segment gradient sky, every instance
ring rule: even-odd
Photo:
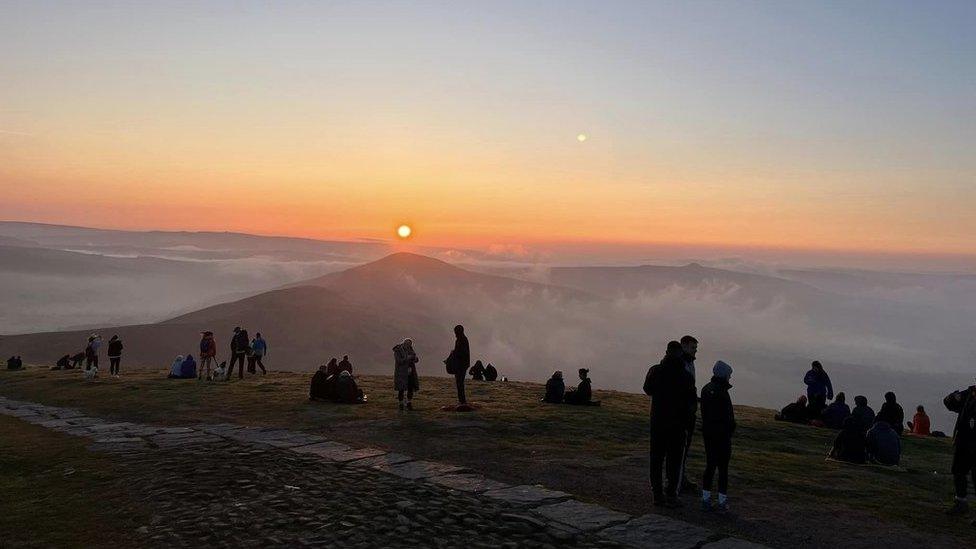
[[[584,241],[976,253],[976,2],[220,2],[5,2],[0,12],[0,218],[122,228],[206,229],[336,238],[388,238],[401,221],[413,224],[417,243],[455,246]]]

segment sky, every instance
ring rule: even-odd
[[[397,225],[410,224],[417,244],[445,246],[629,245],[714,246],[976,255],[976,3],[970,2],[212,2],[58,2],[5,0],[0,12],[0,219],[131,229],[225,230],[323,238],[393,238]]]

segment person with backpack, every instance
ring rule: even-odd
[[[650,416],[650,478],[654,499],[654,505],[676,508],[681,506],[678,496],[686,444],[687,432],[692,412],[697,406],[697,396],[693,379],[686,369],[685,356],[679,341],[670,341],[662,361],[648,370],[643,387],[644,393],[651,397]],[[666,462],[667,486],[662,483],[662,472]]]
[[[833,399],[834,395],[832,385],[830,378],[819,361],[812,361],[811,368],[805,375],[803,380],[807,387],[808,409],[808,414],[810,418],[819,418],[821,413],[826,406],[827,401]]]
[[[706,457],[706,463],[702,483],[702,510],[712,511],[711,493],[714,474],[718,470],[718,501],[717,510],[723,512],[728,511],[728,472],[732,449],[732,437],[736,427],[732,403],[729,393],[732,368],[723,361],[717,361],[713,368],[713,375],[710,382],[704,386],[701,392],[701,406],[702,432]]]
[[[120,374],[120,364],[122,352],[124,346],[118,335],[113,335],[108,344],[107,351],[107,355],[110,361],[110,375],[118,377]]]
[[[266,341],[262,337],[260,332],[257,332],[255,338],[250,342],[251,356],[253,358],[254,364],[260,367],[263,375],[267,375],[267,371],[263,363],[262,358],[267,354],[268,348]],[[250,367],[253,374],[255,371],[253,366]]]
[[[415,392],[419,390],[419,377],[415,366],[419,359],[412,346],[412,340],[408,338],[401,343],[393,347],[395,361],[394,380],[394,390],[398,392],[397,397],[400,411],[407,410],[412,410],[412,398]],[[406,404],[404,404],[404,393],[406,393]]]
[[[950,515],[962,515],[968,513],[968,485],[970,476],[976,490],[976,384],[966,389],[954,392],[945,397],[943,403],[948,410],[958,414],[953,433],[953,457],[951,471],[954,477],[955,497],[954,503],[946,512]]]
[[[199,365],[198,379],[205,379],[209,381],[212,379],[212,374],[211,369],[216,360],[217,345],[212,331],[206,331],[201,333],[201,339],[199,347],[200,364]]]
[[[456,337],[455,347],[445,361],[447,369],[447,373],[454,375],[455,379],[459,406],[467,404],[464,384],[470,365],[470,351],[468,339],[464,333],[464,329],[462,325],[457,325],[454,329],[454,333]]]
[[[244,378],[245,361],[250,342],[248,334],[246,330],[236,326],[230,344],[231,350],[231,360],[226,378],[227,382],[231,379],[234,369],[235,364],[239,364],[239,380]]]
[[[492,363],[488,363],[484,370],[484,380],[492,382],[496,381],[498,378],[498,372],[496,368]]]

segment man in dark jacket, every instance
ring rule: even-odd
[[[464,333],[464,329],[462,325],[457,325],[454,329],[456,340],[455,346],[451,354],[450,359],[452,362],[452,372],[455,377],[458,399],[458,404],[466,404],[466,398],[464,384],[470,364],[470,352],[468,340]]]
[[[875,423],[883,421],[889,424],[892,429],[900,436],[904,429],[904,412],[901,406],[896,402],[896,395],[892,392],[888,392],[884,395],[885,401],[875,419]]]
[[[651,397],[650,440],[650,477],[655,505],[666,505],[670,507],[679,507],[680,503],[677,498],[688,427],[693,411],[697,406],[697,397],[693,380],[687,371],[681,344],[677,341],[670,341],[662,362],[649,369],[644,382],[644,392]],[[667,461],[667,500],[662,480],[662,468]]]
[[[874,422],[875,418],[875,413],[871,407],[868,404],[866,397],[862,395],[855,396],[855,406],[851,412],[851,416],[856,422],[860,428],[862,433],[865,433],[871,426]]]
[[[877,421],[869,431],[866,436],[866,449],[868,459],[874,463],[890,466],[895,466],[900,463],[901,445],[899,436],[893,429],[890,424],[885,421]]]
[[[826,402],[834,397],[832,385],[830,378],[819,361],[812,361],[811,368],[805,375],[804,382],[807,386],[808,405],[811,418],[819,418],[822,411],[826,406]]]
[[[680,491],[689,491],[693,492],[697,490],[697,486],[692,482],[687,473],[687,464],[696,424],[696,415],[697,409],[693,408],[689,419],[689,424],[687,428],[688,435],[686,438],[685,448],[682,463]],[[680,340],[686,370],[691,377],[694,390],[697,394],[696,374],[695,365],[699,343],[697,339],[691,335],[685,335]]]
[[[565,393],[565,385],[562,372],[560,371],[555,371],[551,378],[547,382],[545,388],[545,395],[542,402],[558,404],[562,404]]]
[[[944,404],[947,409],[958,414],[954,429],[952,473],[954,477],[954,482],[956,495],[954,505],[946,512],[951,515],[961,515],[968,512],[968,505],[967,498],[970,475],[976,488],[976,384],[964,390],[954,392],[945,397]]]
[[[123,344],[118,335],[113,335],[109,342],[107,350],[107,355],[110,361],[110,375],[116,376],[120,375],[120,364],[123,347]]]
[[[861,464],[865,463],[866,446],[865,435],[861,429],[860,425],[856,418],[849,416],[843,421],[842,430],[835,438],[830,452],[828,457],[838,460],[852,463]]]
[[[723,361],[717,361],[713,368],[712,380],[702,388],[701,397],[702,432],[706,456],[706,463],[702,484],[702,508],[707,511],[712,509],[711,491],[714,472],[718,469],[718,511],[728,511],[727,491],[728,485],[728,470],[732,447],[732,436],[736,426],[733,407],[729,393],[732,368]]]
[[[309,396],[310,400],[327,400],[328,398],[327,384],[328,374],[326,365],[321,365],[311,379]]]
[[[846,398],[845,393],[841,392],[836,395],[835,400],[822,411],[821,418],[825,426],[833,429],[842,429],[845,421],[851,413],[849,406],[846,403]]]
[[[353,373],[353,368],[348,356],[349,355],[344,355],[341,361],[339,361],[337,365],[340,373],[344,371],[348,372],[351,376]]]
[[[588,377],[589,369],[582,368],[577,371],[581,382],[575,389],[566,390],[564,396],[564,403],[573,405],[589,405],[592,400],[592,392],[591,381]]]
[[[477,360],[471,368],[470,373],[472,380],[476,380],[483,381],[484,379],[485,368],[481,360]]]
[[[484,377],[485,381],[496,381],[498,377],[498,373],[496,368],[490,363],[485,367],[484,373]]]
[[[231,349],[231,361],[228,370],[226,380],[229,380],[232,376],[235,364],[239,364],[239,378],[243,379],[245,366],[246,354],[250,346],[250,340],[247,331],[239,327],[235,327],[234,334],[231,339],[230,345]]]

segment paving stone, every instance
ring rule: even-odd
[[[103,420],[91,417],[85,416],[80,416],[68,419],[67,418],[68,423],[76,426],[83,427],[105,423]]]
[[[538,507],[531,511],[551,520],[584,531],[592,531],[625,522],[633,517],[629,515],[612,510],[599,505],[585,503],[574,500],[570,500],[562,502]]]
[[[62,419],[50,419],[39,423],[39,425],[52,429],[66,427],[70,425],[66,420]]]
[[[633,519],[623,524],[610,527],[600,532],[601,537],[627,545],[648,549],[664,548],[673,549],[695,549],[703,544],[713,537],[712,532],[686,522],[655,514],[648,514]]]
[[[289,450],[300,454],[309,454],[319,456],[337,451],[345,451],[351,449],[347,445],[332,441],[326,441],[309,445],[299,446],[290,448]]]
[[[88,429],[94,433],[99,433],[111,431],[118,431],[123,430],[130,427],[134,427],[134,424],[126,422],[122,423],[111,423],[95,424],[90,426]]]
[[[63,419],[68,419],[73,418],[85,416],[83,415],[85,414],[78,410],[72,409],[62,409],[52,413],[56,417]]]
[[[432,477],[460,471],[462,468],[452,465],[437,462],[425,461],[412,461],[397,464],[385,465],[377,465],[372,468],[404,478],[413,479],[419,479]]]
[[[20,418],[26,418],[32,416],[36,416],[39,414],[35,411],[30,409],[18,408],[12,409],[5,409],[4,412],[7,415]]]
[[[222,423],[218,424],[200,424],[193,427],[196,430],[218,435],[223,435],[227,433],[245,428],[245,426],[226,423]]]
[[[322,457],[336,462],[343,463],[366,458],[376,457],[387,453],[383,450],[371,448],[348,448],[346,449],[327,450],[317,454]]]
[[[735,538],[726,538],[721,540],[703,545],[701,549],[769,549],[767,546]]]
[[[361,467],[365,467],[386,466],[408,462],[415,460],[410,456],[393,452],[348,462],[348,466]]]
[[[485,496],[516,504],[539,504],[550,500],[567,498],[571,495],[564,492],[552,490],[540,486],[522,485],[501,489],[488,491],[484,493]]]
[[[426,480],[435,484],[457,490],[477,493],[492,490],[498,490],[510,487],[511,485],[501,482],[492,480],[480,475],[474,474],[450,474],[432,477]]]

